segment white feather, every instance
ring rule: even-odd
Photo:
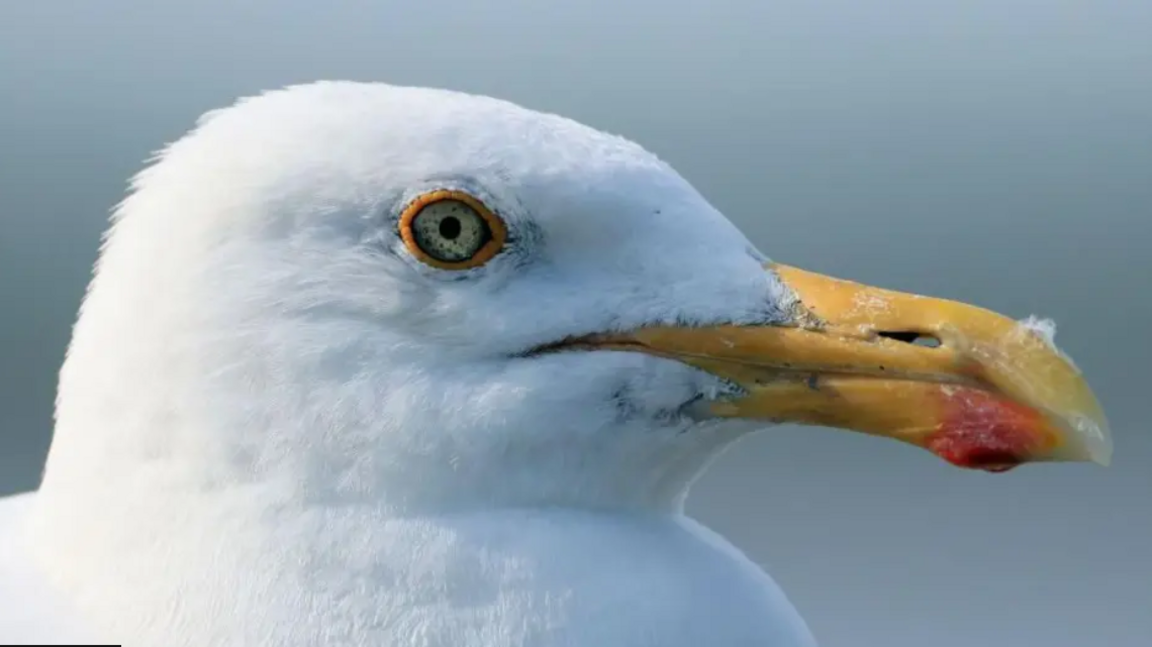
[[[30,525],[36,567],[98,636],[133,646],[645,647],[811,645],[809,631],[768,576],[721,539],[682,516],[688,486],[718,452],[751,427],[694,420],[683,405],[723,387],[713,378],[674,362],[615,351],[518,357],[519,352],[572,335],[664,322],[770,322],[782,320],[784,292],[745,237],[668,166],[632,142],[486,97],[387,85],[326,82],[272,92],[210,114],[134,180],[132,194],[118,207],[61,374],[55,438]],[[395,216],[418,192],[442,187],[467,189],[486,201],[510,225],[510,247],[481,269],[458,274],[429,269],[408,255],[395,232]]]

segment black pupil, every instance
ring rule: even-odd
[[[460,220],[453,216],[448,216],[441,220],[439,224],[439,232],[441,236],[449,240],[454,240],[460,235],[462,228]]]

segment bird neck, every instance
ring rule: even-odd
[[[193,644],[214,647],[236,644],[363,646],[375,644],[464,646],[573,644],[597,646],[795,644],[764,640],[804,632],[798,618],[768,577],[722,539],[680,515],[550,508],[499,509],[397,518],[369,505],[304,508],[269,506],[256,491],[245,498],[204,496],[202,500],[133,511],[150,517],[153,533],[112,523],[93,524],[91,533],[66,537],[42,533],[41,563],[99,631],[126,644]],[[88,511],[92,517],[119,511]]]

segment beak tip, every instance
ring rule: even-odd
[[[1111,443],[1110,442],[1090,451],[1090,457],[1091,461],[1103,467],[1109,467],[1111,463],[1113,451]]]
[[[1071,437],[1077,439],[1080,460],[1086,460],[1104,467],[1110,466],[1113,453],[1113,444],[1109,425],[1106,419],[1102,416],[1077,416],[1068,421],[1071,433]]]

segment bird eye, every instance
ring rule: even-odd
[[[423,262],[439,269],[460,270],[479,267],[496,255],[505,243],[506,229],[502,220],[475,197],[463,192],[451,190],[439,190],[422,195],[408,205],[401,216],[399,225],[401,236],[410,253]]]

